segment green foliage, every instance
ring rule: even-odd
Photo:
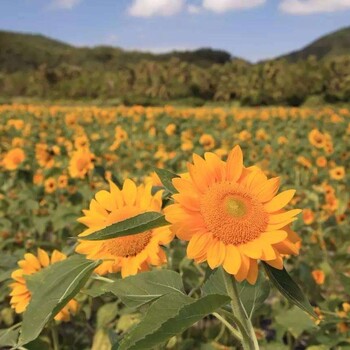
[[[262,273],[260,273],[255,285],[250,285],[246,280],[238,284],[238,289],[240,298],[243,304],[248,317],[251,319],[256,311],[263,305],[264,301],[268,298],[270,291],[270,285]],[[224,281],[221,269],[219,269],[212,273],[203,286],[202,290],[205,295],[218,294],[223,295],[221,294],[227,295]]]
[[[101,262],[100,260],[93,261],[87,260],[82,256],[76,255],[54,264],[53,264],[33,275],[26,276],[27,285],[31,293],[31,300],[23,316],[23,320],[18,344],[21,346],[37,338],[44,327],[80,290],[85,284],[93,271]]]
[[[115,282],[106,284],[103,289],[104,292],[110,292],[119,297],[124,304],[131,308],[139,307],[152,301],[166,294],[175,293],[184,293],[184,289],[181,277],[178,273],[170,270],[156,270],[154,271],[148,272],[135,276],[131,276]]]
[[[173,184],[172,183],[172,179],[173,179],[180,176],[171,172],[165,169],[157,168],[156,167],[155,171],[160,179],[164,187],[171,193],[177,193],[177,191]]]
[[[208,49],[201,49],[194,51],[174,52],[159,55],[134,51],[130,52],[117,48],[100,46],[95,48],[78,48],[41,36],[4,32],[0,32],[0,40],[2,48],[0,55],[0,87],[4,98],[18,96],[36,97],[47,99],[98,99],[115,101],[119,104],[152,106],[164,104],[168,101],[178,101],[185,104],[202,105],[206,101],[234,101],[243,105],[269,105],[273,104],[299,106],[313,97],[313,101],[330,102],[349,102],[350,94],[349,78],[350,74],[350,29],[347,28],[320,39],[303,50],[272,60],[251,64],[243,59],[233,58],[226,52]]]
[[[80,239],[93,241],[96,240],[103,240],[132,235],[144,232],[152,229],[158,227],[165,226],[169,224],[165,219],[164,215],[158,212],[147,212],[138,215],[132,218],[124,220],[108,226],[91,234],[86,236],[80,237]]]
[[[141,322],[121,341],[119,350],[155,349],[154,347],[163,343],[177,334],[182,332],[207,315],[213,312],[223,305],[228,303],[229,297],[221,295],[208,295],[196,300],[179,293],[173,293],[164,295],[154,302]]]
[[[315,318],[318,318],[309,302],[307,298],[300,288],[293,280],[284,268],[281,270],[272,267],[266,263],[262,262],[264,266],[266,272],[271,281],[278,290],[289,300],[303,310],[308,313]]]

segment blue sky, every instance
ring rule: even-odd
[[[254,61],[277,56],[302,47],[322,35],[346,26],[350,26],[350,0],[0,0],[0,29],[16,31],[40,33],[78,46],[91,46],[104,44],[130,49],[137,49],[161,52],[177,49],[192,49],[200,47],[210,47],[227,50],[234,55]]]

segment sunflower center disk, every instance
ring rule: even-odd
[[[237,198],[228,196],[225,200],[225,204],[224,204],[229,215],[233,216],[234,217],[243,217],[247,212],[247,208],[243,200],[241,200]]]
[[[201,199],[200,211],[208,230],[218,239],[227,245],[229,244],[238,245],[247,243],[259,237],[261,233],[265,231],[268,221],[268,214],[264,211],[263,206],[259,201],[255,199],[253,194],[248,190],[241,186],[227,182],[217,183],[211,186]]]
[[[129,236],[121,237],[109,240],[105,244],[104,242],[104,247],[107,252],[114,256],[125,257],[134,256],[141,252],[148,244],[152,237],[151,231],[147,232]]]

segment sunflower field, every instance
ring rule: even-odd
[[[200,107],[196,108],[124,106],[106,108],[86,106],[38,105],[0,105],[0,349],[57,350],[85,349],[102,350],[152,349],[187,350],[265,349],[269,350],[306,349],[311,350],[350,349],[350,204],[348,167],[350,156],[350,109],[334,107],[305,108],[232,108]]]

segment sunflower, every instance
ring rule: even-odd
[[[85,254],[90,260],[101,259],[105,260],[100,266],[96,268],[96,273],[101,274],[111,273],[121,271],[122,277],[135,274],[149,269],[149,265],[159,266],[166,262],[166,257],[164,252],[160,246],[168,243],[172,240],[173,236],[168,226],[150,230],[134,235],[127,236],[106,240],[92,241],[80,240],[76,250],[78,253]],[[121,190],[110,180],[110,191],[103,190],[96,193],[95,198],[90,203],[89,210],[83,210],[85,215],[77,220],[89,227],[78,236],[85,236],[112,224],[149,211],[161,212],[162,204],[162,190],[153,195],[151,194],[152,184],[141,185],[137,187],[132,180],[126,179]]]
[[[94,162],[95,157],[89,150],[83,149],[79,149],[73,153],[72,157],[69,164],[69,173],[72,178],[79,178],[83,179],[90,170],[94,169],[94,165],[93,160]]]
[[[20,148],[14,148],[6,153],[2,161],[2,166],[7,170],[14,170],[18,168],[20,164],[24,161],[26,157],[24,151]]]
[[[324,284],[325,280],[325,275],[323,271],[321,270],[313,270],[312,272],[312,276],[314,280],[316,283],[316,284],[320,285]]]
[[[338,166],[333,169],[329,170],[330,177],[335,180],[342,180],[345,176],[345,168],[342,166]]]
[[[212,135],[206,134],[204,134],[200,137],[199,142],[202,145],[205,150],[210,150],[215,147],[215,141]]]
[[[66,259],[66,255],[56,250],[53,251],[50,259],[48,253],[38,247],[37,256],[28,252],[24,255],[24,259],[19,261],[17,265],[21,268],[14,271],[11,276],[14,282],[10,284],[11,292],[10,294],[11,298],[10,302],[11,306],[15,311],[17,313],[22,313],[26,310],[31,298],[31,294],[27,286],[24,276],[27,275],[31,275],[52,264]],[[68,303],[55,317],[55,320],[60,321],[70,321],[70,314],[75,314],[78,308],[78,304],[76,300],[72,299]]]
[[[44,183],[45,188],[45,192],[48,193],[52,193],[56,191],[57,187],[57,183],[55,178],[51,177],[47,179],[46,179]]]
[[[204,159],[197,155],[193,155],[194,164],[187,164],[190,178],[186,179],[182,177],[173,179],[173,184],[179,193],[172,196],[176,202],[165,209],[166,219],[172,223],[172,231],[181,239],[188,241],[187,256],[199,263],[206,261],[212,269],[222,265],[224,269],[239,281],[247,279],[249,283],[254,284],[258,274],[258,267],[257,260],[263,260],[270,265],[279,269],[283,268],[282,254],[298,254],[300,240],[296,233],[291,230],[289,225],[301,211],[297,209],[287,211],[283,209],[294,195],[295,190],[289,190],[276,195],[279,187],[279,178],[268,179],[258,167],[244,168],[243,163],[243,156],[240,147],[236,146],[229,154],[227,162],[223,162],[219,157],[212,153],[205,153]]]
[[[322,133],[317,129],[314,129],[310,131],[308,137],[310,144],[317,148],[322,148],[325,146],[326,142],[326,138],[324,134]]]

